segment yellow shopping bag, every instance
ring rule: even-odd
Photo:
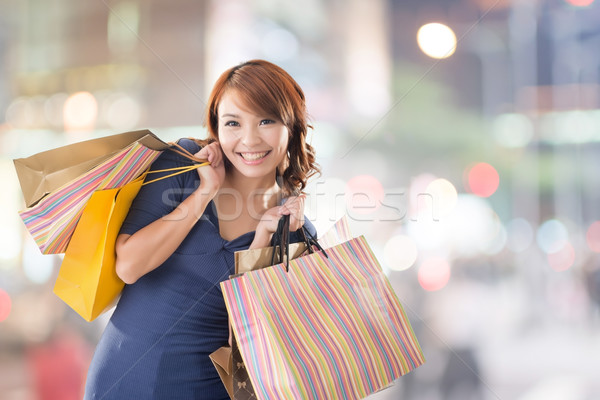
[[[119,188],[95,191],[87,202],[66,250],[53,291],[60,298],[87,321],[91,321],[115,305],[124,286],[124,282],[117,276],[115,266],[116,262],[115,243],[121,227],[127,215],[132,202],[143,185],[193,170],[209,163],[198,159],[193,159],[197,164],[163,170],[147,171],[131,182]],[[177,171],[165,176],[144,182],[147,173]]]
[[[132,202],[142,185],[145,174],[121,188],[102,190],[94,192],[86,205],[65,253],[53,291],[59,297],[86,320],[90,322],[115,304],[125,283],[116,275],[115,264],[116,259],[115,248],[116,238]]]

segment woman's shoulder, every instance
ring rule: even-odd
[[[178,166],[182,165],[186,165],[190,163],[189,158],[182,153],[185,152],[192,154],[192,155],[198,152],[201,148],[198,143],[194,140],[189,138],[183,138],[176,141],[177,145],[173,145],[168,149],[163,152],[157,161],[160,166],[165,167],[169,167],[173,165],[171,164]]]
[[[188,138],[180,138],[176,143],[180,146],[182,147],[189,152],[193,154],[197,152],[201,149],[201,147],[194,139]]]

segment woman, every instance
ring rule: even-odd
[[[206,120],[209,136],[207,141],[180,140],[179,144],[199,158],[209,159],[211,164],[190,172],[143,186],[132,206],[117,241],[117,273],[127,285],[98,345],[88,373],[85,398],[112,399],[120,398],[224,399],[228,396],[209,358],[211,352],[227,344],[229,335],[227,315],[219,284],[234,272],[234,252],[250,248],[268,247],[281,215],[289,214],[291,231],[303,226],[304,197],[300,194],[308,178],[318,171],[312,147],[305,142],[308,127],[304,95],[297,83],[281,68],[263,60],[253,60],[230,69],[220,76],[210,96]],[[166,150],[153,165],[152,170],[165,169],[190,164],[188,159]],[[314,227],[308,221],[304,227],[314,236]],[[301,238],[293,233],[292,242]]]

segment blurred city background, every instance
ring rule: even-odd
[[[373,398],[382,399],[436,400],[449,399],[587,400],[600,398],[600,184],[600,1],[576,0],[149,0],[0,0],[0,350],[0,398],[9,400],[78,399],[92,352],[110,313],[88,324],[52,293],[62,256],[41,255],[16,212],[25,208],[12,160],[76,141],[147,127],[166,141],[189,136],[204,137],[203,114],[208,92],[220,72],[247,59],[263,58],[281,65],[304,87],[314,128],[310,136],[324,174],[308,186],[307,215],[321,232],[346,213],[355,235],[366,235],[405,308],[428,362]]]

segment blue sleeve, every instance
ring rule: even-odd
[[[317,238],[317,231],[315,227],[312,222],[305,217],[305,221],[304,226],[305,230],[312,236],[315,238]]]
[[[304,229],[312,236],[316,239],[317,237],[317,232],[315,227],[311,221],[306,218],[306,216],[305,215]],[[301,234],[298,229],[298,231],[290,232],[290,243],[293,243],[303,241],[303,238]]]
[[[125,221],[121,228],[120,233],[133,234],[137,231],[171,212],[199,186],[199,176],[195,169],[185,173],[143,185],[133,202]],[[192,161],[170,150],[165,150],[151,165],[150,171],[160,170],[189,165]],[[181,139],[178,143],[192,154],[196,153],[201,148],[191,139]],[[149,173],[144,181],[150,181],[173,172]]]

